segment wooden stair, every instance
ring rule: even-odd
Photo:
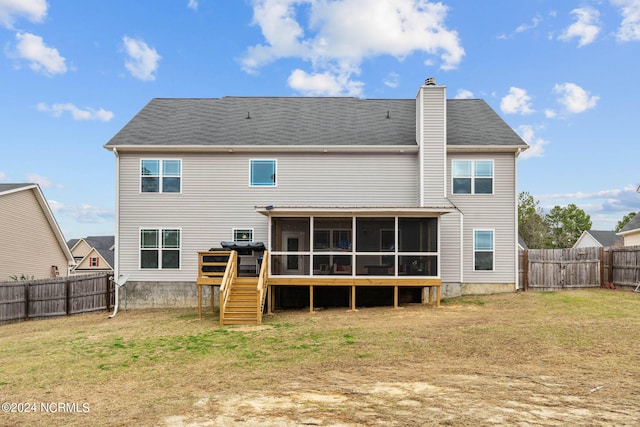
[[[258,324],[258,295],[257,291],[258,277],[237,277],[233,280],[224,312],[224,325],[253,325]]]

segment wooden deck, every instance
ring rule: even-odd
[[[389,287],[393,289],[393,308],[399,308],[399,288],[421,288],[421,303],[425,304],[425,296],[424,289],[428,287],[428,303],[440,307],[440,297],[441,279],[417,277],[391,277],[345,276],[341,275],[325,276],[273,276],[266,278],[266,268],[264,274],[267,292],[266,298],[267,312],[272,313],[275,306],[275,288],[280,287],[288,287],[309,288],[309,311],[314,312],[314,287],[343,287],[350,288],[349,303],[350,310],[356,310],[357,304],[356,293],[357,287]],[[210,300],[209,305],[212,313],[214,309],[213,295],[215,286],[221,287],[231,252],[227,251],[208,251],[199,253],[198,276],[196,280],[198,295],[198,317],[202,318],[202,286],[210,286]],[[260,287],[263,297],[262,301],[264,304],[264,288]],[[262,310],[256,306],[261,316]],[[240,279],[231,281],[241,283]],[[229,288],[233,287],[233,283],[229,283]],[[233,267],[235,272],[236,266],[234,262]],[[233,302],[229,305],[233,307],[235,303]]]

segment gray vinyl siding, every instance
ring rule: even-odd
[[[449,154],[447,180],[449,198],[464,215],[463,241],[464,283],[516,283],[515,270],[515,249],[517,244],[515,226],[516,207],[515,170],[515,157],[513,153],[497,154]],[[451,165],[454,160],[494,160],[494,167],[493,194],[489,195],[479,194],[451,194]],[[495,271],[474,271],[473,258],[473,230],[488,229],[494,230],[494,236],[495,242],[494,253]]]
[[[266,217],[255,212],[255,206],[320,206],[337,207],[342,206],[401,207],[414,206],[418,189],[418,163],[415,153],[396,154],[314,153],[270,153],[244,154],[234,153],[169,155],[137,154],[120,153],[119,166],[119,268],[119,274],[131,274],[131,281],[184,281],[195,280],[197,268],[196,252],[219,246],[220,242],[232,240],[232,228],[253,228],[255,241],[267,241],[268,222]],[[182,243],[181,268],[177,270],[139,270],[139,228],[181,228]],[[140,158],[149,159],[182,159],[182,194],[140,193]],[[277,187],[249,187],[249,159],[277,159]]]
[[[440,234],[441,238],[440,246],[441,250],[441,278],[444,283],[461,282],[460,271],[461,248],[460,245],[460,227],[463,220],[461,214],[457,212],[455,213],[449,213],[442,216],[440,224],[441,230]]]
[[[420,92],[423,104],[422,119],[423,128],[421,133],[423,146],[424,200],[425,206],[432,204],[440,204],[444,198],[444,183],[446,151],[445,147],[446,135],[446,99],[445,88],[436,86],[432,87],[422,87]]]
[[[68,261],[51,226],[33,191],[29,189],[0,196],[0,235],[3,239],[0,243],[0,281],[8,281],[12,275],[23,275],[40,279],[51,277],[51,266],[57,265],[60,277],[68,276]]]

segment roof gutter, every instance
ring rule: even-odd
[[[369,153],[373,152],[394,153],[417,153],[419,149],[418,144],[413,145],[127,145],[111,146],[105,145],[104,148],[111,151],[130,152],[143,152],[166,153],[179,151],[184,152],[241,153],[254,152],[307,152],[330,153]]]

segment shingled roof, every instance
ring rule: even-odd
[[[342,97],[225,97],[221,98],[157,98],[152,100],[121,130],[104,147],[179,146],[409,146],[416,146],[416,101],[412,99],[365,99]],[[504,122],[486,102],[480,99],[466,100],[447,100],[447,144],[458,146],[526,146],[522,139]]]

